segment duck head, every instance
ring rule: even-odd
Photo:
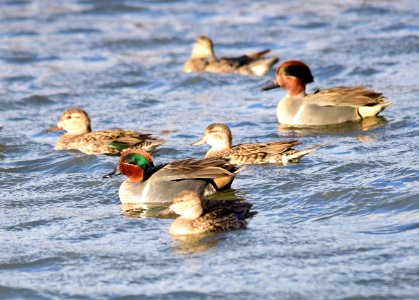
[[[175,198],[170,208],[173,211],[177,214],[187,219],[192,220],[196,219],[201,216],[204,210],[203,205],[204,201],[203,197],[199,195],[195,192],[190,190],[185,190],[178,194]]]
[[[67,133],[76,135],[83,134],[87,133],[91,131],[90,119],[86,111],[78,108],[70,108],[61,115],[60,119],[56,125],[46,130],[50,132],[52,131],[65,130]]]
[[[150,155],[144,151],[140,149],[129,149],[124,151],[120,158],[118,163],[118,167],[112,172],[102,177],[107,178],[121,174],[122,174],[128,177],[128,181],[133,182],[139,182],[143,180],[145,172],[150,168],[153,168],[154,166],[152,159]]]
[[[281,87],[282,88],[287,89],[290,96],[294,96],[306,91],[305,90],[306,85],[313,82],[314,78],[312,74],[310,69],[304,62],[295,60],[283,62],[277,69],[276,72],[276,76],[273,84],[263,87],[262,90],[265,91]]]
[[[215,123],[208,125],[204,132],[204,136],[200,140],[193,143],[190,145],[195,146],[205,144],[209,144],[213,150],[221,151],[226,149],[230,149],[232,144],[232,136],[231,131],[227,125],[220,123]]]
[[[213,41],[206,36],[201,36],[197,38],[193,47],[191,57],[195,59],[207,59],[210,61],[216,61],[216,59],[213,48]]]

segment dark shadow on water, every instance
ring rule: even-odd
[[[15,287],[10,286],[0,285],[0,294],[3,300],[4,299],[29,299],[38,300],[51,299],[51,298],[41,295],[36,290],[32,289],[23,288]]]
[[[419,228],[419,222],[412,222],[412,223],[390,226],[386,226],[367,231],[361,231],[361,233],[378,235],[385,234],[396,234],[408,231],[414,230],[418,230]]]
[[[307,127],[289,127],[282,125],[278,125],[278,131],[281,132],[293,133],[304,136],[311,135],[340,135],[355,134],[358,132],[364,132],[380,128],[386,125],[389,122],[383,117],[377,116],[373,117],[365,118],[360,121],[354,122],[347,122],[342,124],[332,125],[319,126]]]
[[[5,152],[7,147],[5,146],[7,145],[1,144],[0,145],[0,161],[4,160],[5,156],[6,155],[1,154]],[[1,127],[0,130],[1,132]]]

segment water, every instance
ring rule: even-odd
[[[211,298],[268,299],[419,298],[419,267],[418,134],[419,6],[417,1],[271,1],[147,1],[0,1],[0,167],[1,171],[0,230],[0,299],[133,298]],[[190,147],[190,143],[198,139],[207,125],[213,122],[224,122],[231,126],[235,143],[284,139],[300,139],[302,148],[322,143],[327,145],[304,158],[301,163],[287,166],[249,166],[236,178],[232,191],[220,196],[237,196],[252,202],[259,214],[253,218],[248,230],[218,234],[201,239],[175,240],[168,235],[169,219],[131,217],[122,214],[117,192],[122,178],[102,179],[116,164],[115,157],[91,156],[76,152],[54,152],[53,146],[59,134],[45,132],[67,107],[81,106],[89,112],[94,129],[124,128],[154,133],[168,141],[153,157],[158,163],[186,157],[202,157],[207,149]],[[266,77],[181,73],[182,65],[189,55],[193,41],[201,33],[213,37],[218,53],[228,55],[268,48],[283,61],[296,58],[306,61],[312,68],[316,80],[311,89],[342,85],[365,85],[383,93],[394,102],[374,123],[346,125],[333,130],[311,131],[278,131],[275,108],[284,91],[260,93],[259,88],[273,79],[273,71]]]

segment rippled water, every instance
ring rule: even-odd
[[[0,1],[0,168],[1,172],[0,229],[0,298],[27,299],[68,298],[233,298],[245,299],[266,298],[415,298],[419,297],[419,259],[418,134],[419,6],[417,1],[240,1],[87,1],[10,1]],[[232,190],[219,197],[237,196],[252,202],[259,214],[253,218],[248,230],[213,235],[204,239],[174,240],[168,234],[169,219],[130,217],[122,214],[117,193],[122,177],[104,181],[101,177],[115,166],[116,158],[86,155],[76,152],[54,152],[53,146],[59,134],[46,133],[44,129],[54,124],[64,109],[78,105],[89,112],[95,129],[126,128],[154,133],[168,141],[153,156],[158,163],[186,157],[201,157],[207,149],[190,147],[210,122],[225,122],[232,127],[235,143],[284,139],[300,139],[303,148],[318,144],[327,145],[304,158],[301,163],[287,166],[249,166],[236,178]],[[202,33],[212,37],[219,53],[228,55],[268,48],[283,61],[295,58],[304,60],[312,67],[316,80],[311,89],[342,85],[364,85],[385,93],[394,103],[374,123],[354,124],[321,131],[278,131],[275,108],[284,91],[260,93],[259,88],[273,78],[273,71],[266,77],[181,73],[182,64],[188,56],[194,39]]]

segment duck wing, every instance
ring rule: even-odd
[[[259,152],[264,152],[268,154],[274,154],[281,153],[292,148],[294,146],[300,144],[299,141],[280,141],[278,142],[259,143],[245,144],[240,144],[233,146],[232,151],[233,149],[233,154],[238,155],[248,155]]]
[[[378,93],[364,87],[359,86],[357,87],[338,87],[317,91],[310,95],[306,96],[306,103],[321,106],[349,106],[353,107],[368,106],[375,105],[380,103],[384,103],[386,98],[382,93]]]
[[[207,232],[213,232],[246,228],[247,224],[246,219],[256,214],[256,212],[249,212],[252,204],[244,202],[224,201],[212,207],[207,208],[203,215],[194,221],[194,225],[201,228]]]
[[[210,200],[206,199],[205,202],[205,208],[203,216],[207,214],[214,214],[221,217],[233,213],[237,215],[239,219],[242,219],[254,216],[257,212],[250,210],[253,204],[239,199],[233,200]]]
[[[137,132],[129,130],[117,129],[110,129],[112,130],[94,131],[84,135],[82,139],[89,142],[96,142],[109,143],[119,141],[119,142],[128,143],[134,144],[149,139],[155,139],[149,134],[144,134]]]
[[[219,58],[219,62],[222,63],[228,64],[234,68],[238,68],[242,66],[247,65],[262,58],[265,55],[270,52],[270,48],[262,51],[248,54],[236,57],[225,57]]]
[[[89,153],[98,152],[110,155],[118,155],[123,149],[132,148],[150,148],[155,147],[163,143],[164,141],[158,140],[151,135],[129,130],[117,129],[110,129],[112,130],[95,131],[85,134],[77,140],[80,150],[84,149],[84,152]]]
[[[272,142],[266,143],[244,144],[240,144],[233,147],[229,153],[228,158],[235,163],[240,163],[244,164],[249,163],[255,164],[256,163],[262,163],[268,156],[281,154],[293,149],[292,148],[300,143],[297,141],[288,141],[286,142]]]
[[[240,168],[234,165],[229,163],[227,160],[215,158],[209,158],[207,159],[198,160],[194,159],[186,159],[173,162],[167,164],[162,168],[158,171],[158,178],[162,180],[167,180],[174,181],[178,180],[195,179],[214,179],[225,176],[233,176],[240,171]]]

